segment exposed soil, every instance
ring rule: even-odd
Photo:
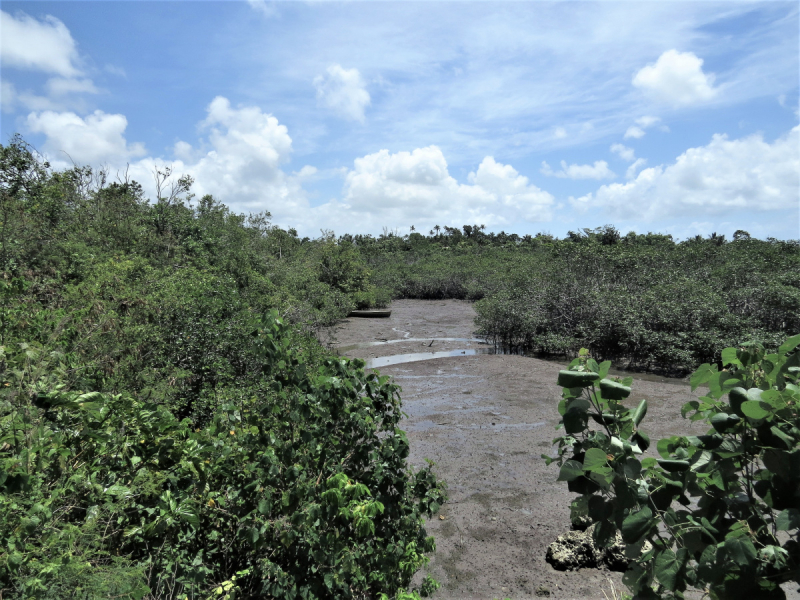
[[[410,462],[419,468],[429,458],[436,463],[436,473],[448,483],[450,500],[428,524],[428,532],[436,538],[437,548],[429,566],[415,577],[417,584],[427,572],[443,584],[435,598],[505,598],[604,599],[604,590],[610,599],[612,582],[616,591],[623,590],[620,573],[601,568],[558,572],[545,561],[547,548],[557,537],[570,529],[569,505],[573,497],[563,482],[556,482],[558,466],[546,466],[540,454],[553,454],[560,388],[554,383],[563,364],[515,355],[465,355],[382,367],[380,373],[391,375],[402,388],[403,407],[408,416],[402,423],[411,444]],[[390,319],[349,319],[327,333],[347,356],[365,358],[433,351],[487,348],[476,342],[430,342],[435,338],[473,338],[475,312],[467,301],[393,301]],[[680,406],[697,396],[685,381],[635,374],[631,404],[648,397],[649,411],[643,425],[653,441],[674,434],[705,434],[705,428],[680,418]],[[353,344],[405,339],[410,340],[356,348]]]

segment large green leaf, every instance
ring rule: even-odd
[[[711,378],[716,376],[718,373],[717,365],[703,364],[692,374],[690,381],[692,392],[701,385],[708,382]]]
[[[644,418],[647,412],[648,406],[646,399],[642,399],[632,414],[632,419],[637,428]]]
[[[569,410],[563,417],[564,428],[566,433],[571,434],[577,434],[582,432],[586,428],[588,421],[588,413],[585,411]]]
[[[626,477],[631,480],[636,480],[641,473],[642,467],[640,461],[633,457],[628,457],[623,464],[623,471]]]
[[[724,543],[724,548],[726,553],[731,560],[742,566],[748,566],[752,565],[756,558],[756,549],[748,537],[727,537]]]
[[[669,591],[675,591],[677,587],[679,575],[683,564],[672,550],[667,549],[658,554],[655,560],[654,570],[656,576],[661,584]]]
[[[789,338],[780,346],[778,350],[779,354],[785,355],[786,354],[795,348],[800,344],[800,334],[798,334]]]
[[[561,467],[557,481],[571,481],[583,475],[583,466],[579,461],[573,460],[567,460]]]
[[[737,349],[730,347],[722,350],[721,355],[721,361],[724,367],[725,366],[732,364],[737,366],[741,366],[741,363],[737,357]]]
[[[627,516],[623,521],[621,529],[623,540],[627,543],[635,543],[644,537],[656,521],[653,517],[653,512],[649,507],[645,507],[637,512]]]
[[[607,360],[599,364],[598,374],[601,379],[605,378],[611,366],[611,361]]]
[[[750,401],[743,402],[741,406],[741,411],[748,417],[752,419],[758,420],[767,418],[771,413],[769,404],[765,403],[765,402],[749,400]]]
[[[608,459],[606,454],[604,451],[597,448],[591,448],[586,453],[584,458],[583,467],[584,471],[595,471],[607,466]]]

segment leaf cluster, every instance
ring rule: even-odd
[[[708,385],[708,394],[683,406],[682,416],[711,425],[705,436],[674,436],[660,440],[656,446],[661,458],[641,457],[650,440],[639,428],[647,409],[645,399],[632,411],[620,404],[630,393],[630,382],[605,379],[609,363],[597,364],[586,351],[558,376],[563,389],[559,410],[565,434],[555,440],[559,449],[557,457],[543,457],[560,465],[559,479],[580,495],[572,504],[573,518],[588,518],[597,525],[593,533],[598,544],[607,545],[620,531],[628,557],[635,560],[623,579],[637,598],[681,597],[688,588],[700,589],[717,599],[785,598],[781,583],[800,582],[800,495],[800,351],[800,334],[786,340],[775,353],[767,354],[759,343],[751,342],[723,350],[724,370],[705,363],[691,377],[692,386]]]
[[[65,392],[49,375],[53,369],[37,370],[38,351],[32,347],[5,350],[0,416],[0,584],[15,597],[49,598],[142,597],[206,598],[225,594],[229,597],[348,598],[393,594],[407,587],[413,574],[426,562],[435,542],[425,533],[423,516],[433,514],[446,497],[430,466],[413,474],[407,469],[408,441],[397,425],[401,415],[398,388],[385,377],[363,373],[363,362],[332,357],[310,365],[290,334],[292,329],[274,312],[264,316],[251,337],[272,383],[269,391],[240,403],[225,402],[216,408],[206,428],[195,428],[189,419],[180,420],[164,406],[122,394]]]

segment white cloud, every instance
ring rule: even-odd
[[[80,79],[76,78],[63,78],[57,77],[55,78],[50,78],[46,83],[47,90],[51,96],[60,96],[73,93],[90,93],[95,94],[99,92],[91,80],[84,78]]]
[[[104,70],[109,73],[116,76],[126,78],[127,74],[124,68],[110,64],[105,64]]]
[[[658,117],[652,116],[646,116],[638,117],[635,121],[635,123],[643,128],[648,128],[662,120]]]
[[[630,126],[626,131],[624,135],[624,139],[634,138],[639,139],[645,135],[645,131],[641,128],[637,126]]]
[[[552,195],[531,184],[528,178],[519,174],[512,166],[499,163],[489,156],[484,158],[476,172],[469,174],[468,181],[477,188],[490,195],[492,201],[499,203],[504,207],[518,213],[528,221],[549,220],[549,208],[554,200]]]
[[[195,181],[192,190],[197,196],[212,194],[236,212],[258,212],[269,209],[279,223],[296,225],[315,222],[299,180],[313,176],[317,169],[311,166],[303,167],[296,175],[289,175],[283,169],[290,157],[292,142],[286,127],[270,114],[264,113],[257,107],[233,107],[225,97],[217,97],[207,106],[207,116],[198,127],[208,138],[196,147],[184,141],[178,141],[173,148],[174,160],[147,155],[142,144],[128,143],[124,135],[127,123],[125,116],[97,111],[83,118],[71,112],[46,111],[29,115],[27,121],[30,132],[45,134],[44,152],[56,167],[71,166],[72,161],[79,165],[105,166],[112,172],[127,169],[129,176],[143,185],[147,197],[155,198],[153,175],[155,168],[170,167],[175,177],[189,174]]]
[[[435,224],[480,223],[490,226],[507,226],[524,221],[534,222],[550,220],[554,197],[530,183],[527,177],[520,175],[513,167],[496,162],[492,157],[485,157],[476,171],[468,175],[469,184],[459,184],[448,172],[446,160],[438,147],[431,146],[408,152],[389,153],[386,149],[355,160],[353,169],[346,175],[344,195],[341,203],[332,203],[321,209],[338,213],[338,223],[351,228],[353,218],[358,219],[362,229],[371,230],[382,224],[392,227],[413,222],[420,230],[427,230]]]
[[[95,165],[108,163],[123,164],[131,158],[143,155],[146,149],[140,144],[128,145],[124,137],[124,132],[127,126],[127,119],[122,114],[107,114],[99,110],[83,118],[72,112],[57,112],[49,110],[28,115],[26,123],[30,131],[46,135],[44,150],[51,155],[56,164],[72,161],[80,165],[86,164]]]
[[[595,161],[593,165],[583,165],[573,164],[569,165],[562,159],[561,164],[562,169],[559,171],[554,171],[547,162],[543,161],[540,172],[548,176],[554,176],[559,178],[580,179],[610,179],[617,176],[609,169],[606,161]]]
[[[23,13],[19,13],[15,17],[4,11],[0,11],[0,57],[4,66],[41,71],[71,78],[81,75],[81,71],[76,65],[78,58],[76,44],[66,26],[59,20],[51,16],[46,16],[43,20],[39,21]]]
[[[651,94],[655,99],[675,105],[688,105],[710,100],[716,95],[717,89],[713,88],[714,74],[705,74],[702,70],[703,60],[697,57],[694,53],[688,52],[683,53],[673,49],[665,52],[659,57],[655,64],[649,64],[637,72],[632,81],[633,85]]]
[[[610,146],[610,151],[615,153],[619,155],[623,160],[630,162],[635,160],[635,154],[633,149],[625,146],[622,144],[616,143]]]
[[[179,160],[187,162],[192,161],[195,157],[196,153],[190,144],[184,141],[180,140],[176,142],[173,148],[173,153]]]
[[[645,169],[631,182],[623,184],[602,185],[595,193],[573,201],[574,205],[599,205],[619,217],[629,218],[633,215],[642,220],[652,221],[661,218],[727,214],[732,210],[773,211],[796,208],[800,194],[800,125],[772,143],[765,142],[760,134],[730,141],[725,135],[714,135],[709,145],[689,149],[677,158],[674,164]]]
[[[624,135],[624,139],[634,138],[639,139],[645,136],[645,130],[662,120],[658,117],[652,116],[642,116],[635,120],[636,125],[629,126]],[[668,131],[668,129],[665,125],[661,130]]]
[[[294,174],[299,177],[304,178],[308,178],[312,177],[318,173],[318,169],[316,167],[309,165],[305,165],[299,171]]]
[[[554,137],[557,139],[562,139],[567,137],[567,133],[565,129],[562,127],[556,127],[554,131]]]
[[[366,89],[358,69],[344,69],[338,64],[333,64],[327,68],[325,75],[320,75],[314,78],[313,83],[316,89],[316,93],[319,104],[328,108],[343,118],[356,121],[363,122],[365,109],[370,103],[370,96]]]
[[[84,102],[79,99],[70,98],[64,99],[38,95],[28,89],[24,91],[17,92],[15,98],[15,103],[27,110],[36,112],[43,111],[52,111],[61,112],[71,110],[80,111],[84,110]]]
[[[0,10],[0,57],[4,66],[55,74],[45,82],[46,95],[40,95],[30,90],[16,91],[12,84],[4,84],[3,112],[12,112],[17,106],[32,111],[60,111],[84,109],[85,103],[77,94],[99,93],[94,83],[82,73],[76,45],[69,31],[61,21],[51,16],[46,16],[40,21],[20,12],[15,16]]]
[[[643,158],[638,158],[627,168],[626,173],[626,179],[630,180],[636,177],[638,170],[642,168],[647,164],[647,160]]]
[[[232,107],[228,99],[218,96],[207,106],[207,116],[201,124],[201,130],[208,133],[207,148],[200,149],[182,141],[175,145],[176,156],[182,159],[172,164],[173,172],[192,176],[195,180],[193,191],[199,196],[210,193],[237,211],[250,212],[269,210],[282,218],[297,218],[307,206],[305,194],[296,179],[283,171],[282,166],[288,162],[292,148],[292,141],[285,126],[280,124],[277,118],[255,106]],[[151,171],[157,161],[149,158],[141,168]]]
[[[247,0],[248,3],[253,10],[260,13],[264,16],[268,17],[272,17],[278,14],[276,6],[273,2],[268,3],[264,0]]]
[[[0,81],[0,107],[3,112],[9,113],[14,111],[17,98],[17,95],[15,87],[11,82],[5,81]]]

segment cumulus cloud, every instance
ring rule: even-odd
[[[62,167],[75,164],[109,168],[111,172],[127,170],[128,176],[142,184],[148,197],[155,198],[153,174],[156,168],[169,167],[175,176],[190,175],[195,181],[192,190],[197,196],[211,194],[238,212],[258,212],[269,209],[282,224],[293,225],[314,219],[300,181],[316,173],[315,167],[303,167],[297,174],[287,174],[284,169],[291,155],[292,142],[287,129],[276,117],[252,106],[234,107],[225,97],[217,97],[208,105],[206,117],[198,126],[205,139],[195,146],[181,140],[174,145],[172,158],[148,156],[142,144],[128,143],[124,136],[128,121],[122,114],[108,114],[97,111],[85,117],[69,112],[45,111],[28,115],[27,126],[31,132],[43,134],[46,138],[42,149],[55,166]]]
[[[641,128],[637,126],[630,126],[626,131],[624,135],[624,139],[634,138],[637,139],[644,137],[645,131]]]
[[[635,120],[636,124],[644,128],[648,128],[662,120],[658,117],[645,115],[645,116],[640,117]]]
[[[554,176],[559,178],[580,179],[611,179],[617,176],[610,170],[606,161],[595,161],[593,165],[587,165],[569,164],[561,160],[561,171],[554,171],[547,162],[543,161],[540,171],[543,175]]]
[[[636,125],[629,126],[624,135],[624,139],[634,138],[639,139],[646,135],[645,128],[646,129],[661,121],[660,118],[652,116],[643,116],[635,120]],[[663,130],[668,130],[665,126]]]
[[[17,105],[32,111],[76,109],[84,104],[75,94],[99,93],[91,80],[84,75],[79,65],[79,58],[76,45],[69,31],[61,21],[51,16],[46,16],[40,21],[20,12],[15,16],[0,10],[0,60],[3,66],[54,74],[45,84],[47,95],[43,96],[28,90],[17,92],[12,87],[4,86],[4,97],[10,101],[2,107],[5,112],[11,112]]]
[[[41,71],[67,77],[77,77],[82,73],[77,66],[78,56],[76,45],[67,27],[59,20],[51,16],[46,16],[41,22],[23,13],[19,13],[15,17],[4,11],[0,11],[0,58],[4,66]]]
[[[108,114],[98,110],[83,118],[72,112],[57,112],[48,110],[38,113],[31,113],[27,118],[27,127],[31,132],[44,134],[46,139],[43,149],[58,162],[73,161],[77,164],[97,165],[110,163],[115,164],[124,163],[132,158],[143,155],[145,150],[142,144],[127,144],[124,135],[127,124],[126,116],[119,114]]]
[[[173,172],[189,175],[195,179],[193,190],[196,195],[212,194],[239,212],[257,212],[268,210],[281,219],[297,219],[307,207],[306,196],[296,177],[286,174],[282,167],[288,163],[292,149],[292,140],[285,125],[280,124],[277,118],[254,106],[233,107],[227,98],[218,96],[207,106],[207,115],[200,125],[200,131],[208,136],[203,148],[196,148],[184,141],[179,141],[173,149],[179,160],[171,163]],[[166,161],[149,158],[132,166],[132,173],[143,179],[158,164]]]
[[[468,184],[460,184],[449,174],[446,160],[438,146],[431,146],[392,154],[386,149],[355,160],[354,167],[346,176],[342,203],[330,203],[324,210],[336,211],[350,219],[354,217],[368,229],[380,224],[395,226],[413,221],[420,229],[427,229],[438,223],[481,223],[490,226],[506,226],[523,221],[549,221],[554,200],[552,195],[531,184],[527,177],[520,175],[513,167],[499,163],[489,156],[485,157],[477,169],[468,176]]]
[[[647,160],[643,158],[638,158],[627,168],[626,173],[626,179],[630,180],[636,177],[638,170],[642,168],[647,164]]]
[[[776,211],[796,207],[800,193],[800,125],[772,143],[765,142],[761,134],[730,141],[726,135],[715,134],[708,145],[689,149],[677,158],[674,164],[644,169],[630,182],[623,184],[616,183],[602,186],[595,192],[573,201],[576,206],[600,205],[617,216],[629,218],[633,214],[644,220],[652,221],[661,218],[685,215],[718,215],[741,209],[753,211]]]
[[[40,112],[28,116],[28,128],[47,136],[43,149],[49,158],[58,157],[62,165],[71,163],[61,151],[66,151],[75,163],[109,167],[111,171],[127,169],[129,176],[142,184],[148,197],[154,198],[153,169],[168,166],[176,176],[189,175],[195,180],[192,190],[198,197],[210,193],[238,212],[270,211],[276,224],[296,228],[304,235],[314,235],[321,228],[351,232],[356,222],[360,231],[379,232],[384,225],[393,228],[413,223],[422,230],[441,224],[481,223],[494,228],[514,227],[520,223],[550,221],[556,200],[511,166],[487,156],[467,178],[467,183],[459,183],[450,175],[444,155],[436,145],[394,154],[385,149],[356,159],[352,167],[335,175],[345,178],[341,196],[312,207],[302,183],[332,174],[319,174],[315,167],[307,165],[289,173],[292,140],[286,127],[273,116],[254,106],[233,106],[225,97],[217,97],[208,105],[206,118],[198,125],[202,138],[196,145],[180,140],[173,147],[172,160],[145,155],[144,147],[125,140],[126,117],[97,111],[83,118],[74,113]]]
[[[319,104],[328,108],[341,117],[350,120],[363,122],[365,117],[364,113],[365,109],[370,103],[370,96],[358,70],[354,68],[350,69],[345,69],[338,64],[334,64],[328,67],[325,74],[317,76],[313,81],[316,91],[317,99]]]
[[[636,158],[634,150],[619,143],[611,145],[610,150],[616,154],[617,154],[621,159],[632,163],[626,168],[626,179],[630,180],[634,178],[639,170],[645,166],[647,162],[647,160],[643,158]]]
[[[633,85],[648,93],[656,99],[674,105],[688,105],[708,101],[716,95],[717,89],[713,87],[714,75],[703,73],[702,66],[704,61],[691,52],[680,52],[673,49],[665,52],[659,57],[655,64],[649,64],[636,73],[632,81]]]
[[[616,143],[610,146],[610,151],[615,153],[619,155],[621,159],[630,162],[635,160],[635,154],[633,149],[625,146],[622,144]]]

